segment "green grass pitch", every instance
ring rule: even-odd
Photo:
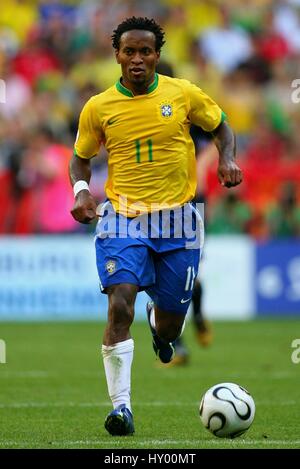
[[[191,354],[189,366],[177,368],[160,368],[152,350],[150,335],[147,324],[138,322],[132,326],[132,334],[135,340],[135,352],[132,376],[132,400],[136,431],[134,436],[120,438],[108,436],[102,424],[111,407],[107,394],[102,361],[100,357],[100,347],[104,323],[94,323],[0,324],[0,338],[5,340],[7,349],[7,364],[0,364],[0,448],[94,448],[119,449],[127,448],[166,449],[181,448],[300,448],[300,379],[300,364],[293,364],[291,342],[300,337],[299,320],[265,320],[246,322],[214,322],[214,344],[206,350],[196,344],[192,324],[187,325],[184,335]],[[202,426],[198,412],[199,403],[202,395],[211,385],[226,381],[239,383],[250,391],[256,403],[256,417],[249,431],[241,437],[234,440],[219,439],[213,436]]]

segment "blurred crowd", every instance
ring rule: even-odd
[[[69,212],[74,200],[68,179],[67,168],[76,134],[80,110],[89,97],[111,86],[120,76],[119,66],[115,62],[110,38],[112,31],[123,19],[132,15],[154,17],[166,32],[166,43],[162,52],[162,60],[171,64],[177,77],[189,79],[217,101],[227,115],[237,137],[238,158],[245,177],[242,185],[229,191],[218,184],[216,173],[216,158],[210,158],[210,140],[203,138],[197,145],[199,168],[199,192],[206,197],[207,230],[211,233],[247,233],[261,240],[271,237],[300,236],[300,0],[247,0],[247,8],[244,1],[202,0],[86,0],[5,0],[0,9],[0,148],[0,233],[24,234],[29,233],[67,233],[85,229],[73,221]],[[106,176],[106,155],[103,149],[99,158],[94,160],[92,190],[99,202],[104,199],[103,187]]]

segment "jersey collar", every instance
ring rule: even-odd
[[[121,83],[121,79],[116,83],[116,87],[119,92],[128,97],[135,97],[135,96],[132,92],[132,91],[127,88]],[[152,92],[157,88],[158,84],[158,75],[156,72],[154,80],[150,86],[149,86],[147,91],[146,94],[148,94]]]

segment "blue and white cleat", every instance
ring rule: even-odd
[[[119,436],[132,435],[135,431],[134,429],[133,416],[130,410],[126,408],[125,404],[121,404],[115,409],[107,416],[104,424],[105,428],[111,435],[115,436]]]
[[[150,318],[151,311],[153,307],[153,301],[149,301],[147,304],[146,309],[148,321],[152,335],[152,339],[153,347],[155,353],[159,358],[162,363],[169,363],[174,358],[175,354],[175,350],[173,344],[166,342],[159,338],[155,330],[151,325]]]

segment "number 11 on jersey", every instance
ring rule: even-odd
[[[136,152],[136,162],[139,163],[141,162],[141,140],[139,139],[138,138],[135,142]],[[152,139],[147,139],[146,142],[148,149],[148,161],[151,162],[153,161],[153,153],[152,148],[153,144],[152,143]]]

